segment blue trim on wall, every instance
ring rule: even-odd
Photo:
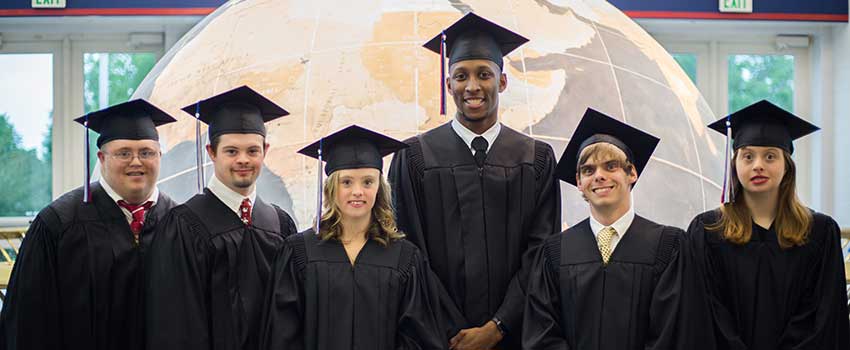
[[[67,0],[68,9],[141,9],[215,8],[223,4],[227,0],[116,0],[112,1],[96,0]],[[848,0],[811,0],[807,1],[793,0],[753,0],[753,13],[806,14],[825,14],[848,15]],[[718,12],[718,0],[609,0],[611,4],[623,11],[687,12]],[[0,0],[0,10],[22,10],[31,8],[31,0]]]
[[[95,8],[99,9],[106,8],[149,8],[199,8],[218,7],[226,2],[226,0],[117,0],[113,1],[95,0],[66,0],[68,9],[90,9]],[[0,9],[30,9],[32,2],[31,0],[0,0]]]
[[[806,1],[794,0],[753,0],[753,13],[795,13],[840,14],[844,15],[848,14],[848,0],[810,0]],[[702,12],[718,12],[719,4],[717,0],[608,0],[613,5],[623,11],[639,11]]]

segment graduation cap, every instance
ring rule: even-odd
[[[722,202],[727,204],[733,200],[729,167],[733,151],[746,146],[759,146],[778,147],[791,154],[794,152],[793,141],[821,129],[806,121],[766,100],[761,100],[708,125],[709,128],[727,136],[725,168]]]
[[[267,98],[247,86],[244,85],[186,106],[182,110],[196,117],[196,143],[198,182],[198,192],[202,192],[204,186],[203,163],[203,147],[201,143],[200,122],[209,124],[208,135],[210,141],[223,134],[236,133],[242,134],[246,133],[266,136],[266,130],[265,123],[289,114],[288,112]]]
[[[326,162],[324,174],[328,175],[338,170],[364,168],[372,168],[381,170],[383,166],[382,158],[403,148],[408,148],[407,144],[390,137],[356,125],[352,125],[327,136],[323,137],[298,151],[298,153],[314,158],[318,160],[318,184],[316,226],[317,233],[321,216],[322,200],[322,161]]]
[[[446,68],[445,57],[449,56],[449,66],[460,61],[476,59],[482,59],[491,61],[497,64],[499,68],[503,70],[503,57],[530,40],[507,29],[470,12],[424,44],[424,47],[440,55],[441,73],[441,109],[440,114],[445,115],[446,106],[445,87]]]
[[[111,141],[120,139],[133,140],[151,140],[158,141],[159,139],[156,127],[168,123],[177,121],[168,114],[147,101],[142,99],[136,99],[122,103],[97,111],[89,113],[74,120],[86,127],[84,138],[85,146],[84,150],[85,166],[84,193],[83,200],[86,204],[90,199],[90,179],[91,175],[89,169],[89,128],[99,134],[96,143],[98,148]]]
[[[603,142],[612,144],[624,152],[627,158],[635,167],[636,172],[639,176],[647,164],[660,139],[654,136],[608,116],[591,108],[588,108],[572,136],[556,167],[556,177],[577,187],[576,176],[577,169],[581,153],[585,148],[593,144]]]

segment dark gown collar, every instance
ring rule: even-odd
[[[627,263],[654,264],[659,235],[651,233],[660,230],[661,226],[650,221],[636,214],[634,220],[612,253],[610,262],[622,262]],[[586,218],[563,233],[561,265],[571,265],[595,262],[601,263],[602,259],[595,236],[590,227],[589,218]]]
[[[211,234],[235,230],[244,227],[244,225],[238,216],[207,188],[205,188],[203,193],[193,196],[186,204],[201,220]],[[279,220],[276,212],[273,207],[265,203],[258,195],[252,208],[252,226],[267,231],[280,232]]]
[[[426,133],[419,136],[425,155],[439,155],[439,159],[426,160],[426,164],[438,164],[442,167],[451,167],[476,164],[472,153],[462,138],[455,133],[451,126],[450,121]],[[501,130],[487,154],[485,165],[508,167],[514,167],[523,163],[530,165],[534,163],[534,139],[518,132],[502,124]],[[521,151],[521,157],[515,156]]]
[[[91,189],[92,203],[97,210],[100,218],[104,220],[126,220],[126,217],[117,204],[102,187],[99,182],[91,183]]]
[[[646,264],[653,264],[655,261],[655,257],[661,232],[663,227],[636,214],[634,220],[626,233],[618,243],[611,257],[612,261]]]
[[[114,200],[98,182],[91,184],[92,203],[98,212],[99,218],[106,220],[126,220],[126,216]],[[153,217],[160,218],[176,204],[166,195],[160,190],[156,204],[152,208],[151,214],[146,214],[146,225],[149,218]]]
[[[321,240],[312,228],[303,232],[308,262],[323,262],[342,263],[351,264],[344,247],[340,241],[335,239],[327,240]],[[386,247],[374,240],[369,239],[359,253],[355,262],[355,266],[364,265],[369,265],[393,268],[397,268],[400,251],[400,245],[393,243]]]
[[[771,224],[769,228],[764,228],[752,221],[752,230],[751,241],[762,241],[766,242],[773,241],[778,241],[774,227],[775,219]]]

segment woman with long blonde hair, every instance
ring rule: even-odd
[[[444,340],[438,307],[438,288],[422,255],[396,228],[389,187],[382,173],[382,157],[406,146],[399,141],[357,126],[351,126],[311,144],[298,152],[326,162],[320,220],[313,227],[288,239],[278,254],[273,267],[272,282],[268,289],[266,313],[262,328],[263,349],[308,349],[312,350],[353,349],[445,349],[448,343]]]
[[[697,291],[702,294],[702,305],[707,311],[706,348],[729,349],[849,349],[850,344],[843,258],[838,225],[831,217],[806,208],[795,195],[796,167],[792,157],[794,140],[819,129],[815,126],[766,101],[760,101],[710,125],[716,131],[733,136],[734,157],[729,164],[729,196],[720,208],[698,215],[691,223],[687,236],[697,268]]]

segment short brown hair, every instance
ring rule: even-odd
[[[217,146],[219,145],[221,136],[225,134],[218,134],[210,140],[209,144],[212,150],[212,153],[215,154],[217,153]],[[266,139],[264,135],[263,137],[263,142],[262,140],[263,145],[265,145],[265,141]]]

